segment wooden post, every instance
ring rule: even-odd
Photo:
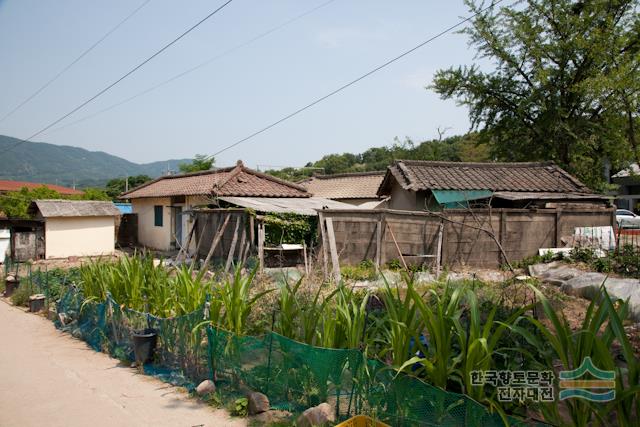
[[[252,248],[255,243],[255,226],[254,219],[253,215],[249,214],[249,241]]]
[[[398,244],[394,234],[389,223],[386,223],[387,228],[388,228],[393,241],[395,245],[403,265],[406,271],[408,272],[409,270],[401,251]]]
[[[562,212],[561,208],[556,208],[555,217],[555,247],[557,248],[561,246],[561,222]]]
[[[334,279],[337,284],[341,281],[341,275],[337,250],[333,225],[331,217],[325,220],[327,231],[327,238],[329,243],[329,247],[331,255]]]
[[[441,266],[441,260],[442,248],[443,236],[444,222],[441,220],[439,227],[438,239],[436,257],[436,279],[440,276]]]
[[[202,231],[200,235],[197,239],[194,257],[197,259],[199,256],[199,251],[201,244],[204,239],[205,232],[209,223],[210,215],[204,222],[202,229]]]
[[[238,250],[238,260],[241,265],[243,265],[244,261],[245,243],[247,239],[246,238],[246,223],[245,219],[247,214],[243,212],[242,217],[242,227],[240,244]]]
[[[259,220],[258,225],[258,247],[259,267],[259,271],[262,273],[264,269],[264,247],[265,235],[264,222],[261,220]]]
[[[500,213],[500,222],[499,241],[500,245],[505,246],[507,241],[507,228],[508,218],[507,213],[503,208]],[[499,263],[503,264],[509,261],[501,254],[499,256]]]
[[[197,216],[194,220],[193,224],[189,233],[187,241],[185,246],[181,248],[179,252],[176,257],[176,261],[179,261],[182,254],[184,255],[185,259],[188,257],[189,247],[191,243],[197,224]]]
[[[326,235],[325,226],[325,218],[323,212],[318,212],[319,216],[319,222],[318,222],[320,229],[322,241],[322,247],[323,269],[323,274],[325,280],[329,277],[328,266],[328,243]]]
[[[210,248],[206,258],[204,262],[199,275],[203,275],[207,268],[213,254],[222,237],[230,219],[230,215],[227,214],[224,222],[219,230],[215,234]]]
[[[376,266],[378,270],[379,272],[381,268],[382,242],[382,235],[383,231],[382,226],[382,219],[379,219],[377,223],[376,224]]]
[[[306,243],[307,242],[303,241],[303,253],[305,268],[305,272],[308,277],[309,275],[309,267],[307,255],[307,248]]]
[[[241,216],[237,216],[236,222],[232,240],[229,250],[225,267],[225,273],[228,272],[234,257],[235,250],[238,238],[238,234],[239,228],[242,218]]]

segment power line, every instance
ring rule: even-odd
[[[28,142],[28,141],[44,132],[90,103],[109,90],[142,67],[188,34],[232,2],[234,0],[228,0],[191,27],[136,66],[115,81],[81,104],[51,123],[29,137],[21,140],[12,146],[2,152],[2,154],[12,150],[23,143]]]
[[[115,26],[106,33],[59,72],[33,93],[21,102],[1,118],[0,119],[0,123],[12,115],[38,95],[53,83],[102,42],[126,22],[151,1],[152,0],[146,0]]]
[[[320,9],[337,0],[329,0],[270,29],[255,36],[248,40],[222,52],[193,67],[142,91],[119,102],[113,104],[105,108],[76,120],[53,129],[47,134],[52,133],[80,123],[109,111],[151,92],[159,88],[191,73],[207,65],[255,42],[287,26]]]
[[[214,153],[213,156],[217,156],[222,153],[259,135],[287,120],[314,106],[336,94],[342,91],[410,54],[429,43],[444,35],[471,20],[482,13],[504,1],[502,0],[496,0],[486,7],[478,11],[472,15],[464,19],[406,51],[380,65],[351,81],[343,85],[329,93],[298,109],[291,113],[251,134],[229,145]]]

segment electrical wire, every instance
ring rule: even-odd
[[[319,98],[272,123],[229,145],[214,153],[214,157],[255,137],[312,107],[344,90],[375,73],[383,69],[451,31],[471,20],[482,13],[492,8],[504,0],[496,0],[486,7],[478,11],[472,15],[464,19],[422,42],[410,49],[391,59],[349,82]]]
[[[115,26],[106,33],[59,72],[38,89],[3,116],[0,119],[0,123],[12,115],[38,95],[64,74],[114,32],[131,18],[152,0],[146,0]]]
[[[234,0],[228,0],[206,16],[174,39],[132,69],[100,91],[70,111],[27,138],[19,141],[5,150],[0,153],[4,154],[22,144],[41,134],[66,118],[70,116],[112,88],[166,50],[221,10]]]
[[[47,134],[53,133],[93,118],[136,99],[193,72],[259,40],[293,23],[337,0],[329,0],[270,29],[255,36],[248,40],[222,52],[200,63],[199,64],[176,75],[123,100],[113,104],[105,108],[71,122],[50,130]]]

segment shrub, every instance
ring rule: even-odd
[[[23,284],[17,288],[11,296],[11,300],[14,305],[19,306],[29,306],[29,298],[32,294],[30,285]]]
[[[343,266],[341,269],[341,274],[344,279],[357,281],[368,280],[375,280],[377,277],[377,273],[375,265],[373,261],[369,260],[364,260],[356,266]]]

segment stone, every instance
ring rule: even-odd
[[[214,382],[210,380],[204,380],[198,385],[196,389],[196,393],[200,396],[204,396],[208,394],[214,393],[216,391],[216,387]]]
[[[80,329],[81,328],[74,328],[71,334],[74,338],[81,339],[82,337],[82,333]]]
[[[250,392],[246,395],[248,402],[248,411],[249,415],[254,415],[268,411],[269,411],[270,407],[270,403],[268,397],[262,393],[256,392]]]
[[[326,402],[306,410],[297,418],[296,425],[299,427],[307,427],[320,426],[335,422],[335,410]]]
[[[67,313],[59,313],[58,316],[60,322],[62,326],[66,326],[69,321],[72,320],[65,314]]]

